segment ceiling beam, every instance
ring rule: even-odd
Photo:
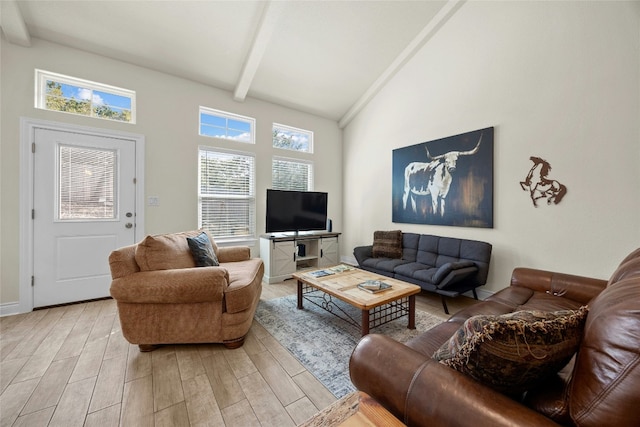
[[[249,89],[257,71],[265,51],[271,39],[272,34],[275,29],[284,4],[286,2],[278,1],[270,1],[265,4],[259,24],[251,47],[244,63],[242,71],[234,92],[234,99],[241,102],[245,100]]]
[[[442,8],[427,24],[421,31],[397,57],[391,64],[351,107],[338,122],[339,128],[345,128],[350,122],[371,100],[375,96],[420,49],[455,13],[467,0],[449,0]]]
[[[26,47],[31,47],[31,38],[21,12],[19,8],[16,0],[2,0],[0,6],[0,25],[7,40],[11,43]]]

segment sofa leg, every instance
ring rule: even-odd
[[[478,300],[478,296],[477,295],[476,290],[474,287],[472,290],[474,298],[477,300]]]
[[[160,347],[158,346],[160,345],[146,344],[140,344],[139,347],[139,351],[142,352],[150,352],[155,350]]]
[[[445,298],[442,294],[441,297],[443,308],[446,314],[450,314],[449,313]]]
[[[227,349],[235,349],[240,347],[243,345],[245,337],[244,336],[240,338],[235,340],[225,341],[223,343]]]

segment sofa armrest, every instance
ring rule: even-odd
[[[358,389],[367,393],[407,425],[452,426],[468,426],[471,419],[474,425],[509,426],[556,426],[556,424],[546,417],[454,370],[433,360],[386,336],[371,334],[362,338],[352,354],[350,361],[351,380]]]
[[[606,280],[535,269],[518,267],[514,269],[511,279],[511,286],[519,286],[528,288],[538,292],[555,291],[567,291],[562,296],[581,303],[586,304],[603,290],[607,284]]]
[[[236,262],[248,260],[251,256],[250,252],[250,248],[247,246],[229,246],[225,247],[218,247],[218,252],[217,254],[219,263],[232,262]]]
[[[358,263],[358,265],[362,265],[362,263],[365,259],[373,257],[373,248],[372,244],[367,246],[363,246],[355,247],[353,252],[356,259]]]
[[[224,299],[224,292],[228,285],[229,278],[227,270],[221,267],[197,267],[183,269],[161,270],[140,272],[114,279],[111,284],[110,293],[117,302],[132,303],[186,303],[220,301]]]

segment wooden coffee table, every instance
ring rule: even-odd
[[[357,327],[361,328],[362,336],[367,335],[371,328],[384,324],[401,317],[408,316],[408,329],[415,329],[415,295],[421,292],[421,288],[415,285],[352,267],[345,271],[338,271],[342,268],[350,268],[343,266],[294,273],[293,277],[297,280],[297,309],[303,309],[303,300],[306,300],[326,310]],[[368,280],[381,280],[392,288],[376,293],[371,293],[358,288],[358,285]],[[331,298],[336,298],[361,310],[361,321],[355,319],[333,302]],[[321,277],[315,277],[318,271],[332,273]]]

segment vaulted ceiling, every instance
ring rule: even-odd
[[[343,128],[413,54],[426,43],[460,6],[465,0],[317,1],[289,0],[267,1],[132,1],[112,0],[90,1],[62,1],[2,0],[1,24],[4,36],[9,42],[29,47],[32,37],[46,40],[185,78],[229,91],[237,101],[252,97],[336,120]]]

